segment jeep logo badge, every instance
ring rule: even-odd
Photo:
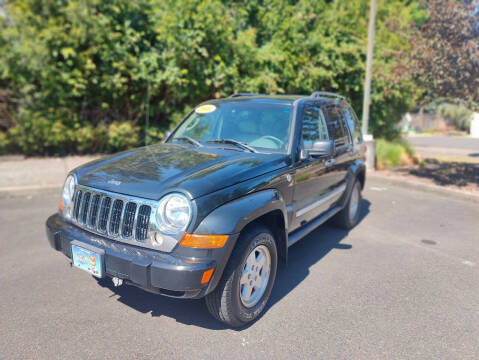
[[[119,185],[121,184],[121,181],[115,180],[108,180],[107,183],[118,186]]]

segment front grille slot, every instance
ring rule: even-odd
[[[85,192],[83,196],[81,210],[80,217],[80,221],[82,224],[86,224],[87,222],[87,218],[89,207],[90,202],[91,194],[90,192]]]
[[[111,198],[109,197],[103,197],[101,204],[99,217],[98,224],[98,230],[101,232],[106,232],[107,225],[110,212],[111,204]]]
[[[123,206],[123,202],[122,200],[116,199],[113,203],[112,211],[110,220],[109,231],[110,235],[116,236],[119,232],[120,223]]]
[[[90,211],[88,219],[88,226],[91,227],[95,227],[96,225],[100,200],[100,195],[96,194],[97,195],[94,195],[91,201]]]
[[[125,241],[132,240],[143,242],[148,238],[148,233],[152,208],[150,204],[145,204],[148,200],[135,199],[103,193],[101,191],[91,190],[80,186],[76,190],[74,197],[73,214],[73,221],[79,226],[87,230],[95,232],[111,238]]]
[[[132,202],[128,202],[125,207],[124,218],[123,216],[122,232],[122,236],[126,238],[128,238],[132,236],[134,225],[134,221],[137,207],[136,203]]]
[[[79,215],[81,203],[82,197],[82,191],[78,191],[76,194],[75,199],[73,216],[75,220],[77,220]]]
[[[136,240],[139,241],[145,241],[147,237],[148,232],[149,220],[151,211],[151,207],[147,205],[141,205],[139,209],[138,214],[136,228]]]

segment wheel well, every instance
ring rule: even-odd
[[[253,224],[260,224],[265,226],[273,233],[275,240],[279,256],[284,263],[287,259],[287,241],[285,223],[283,214],[281,210],[274,210],[255,219],[245,227],[242,231]]]
[[[365,184],[365,171],[360,171],[357,175],[358,180],[359,180],[361,185],[361,189],[363,189]]]

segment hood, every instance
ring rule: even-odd
[[[79,184],[113,192],[150,199],[158,200],[167,192],[182,190],[190,194],[193,199],[209,193],[287,166],[288,157],[284,154],[268,154],[244,152],[218,146],[191,147],[187,145],[165,144],[157,144],[125,152],[88,163],[75,170]]]

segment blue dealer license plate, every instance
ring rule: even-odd
[[[102,264],[103,257],[100,253],[72,244],[72,261],[73,265],[81,269],[90,273],[95,276],[100,278],[103,277],[103,262]]]

